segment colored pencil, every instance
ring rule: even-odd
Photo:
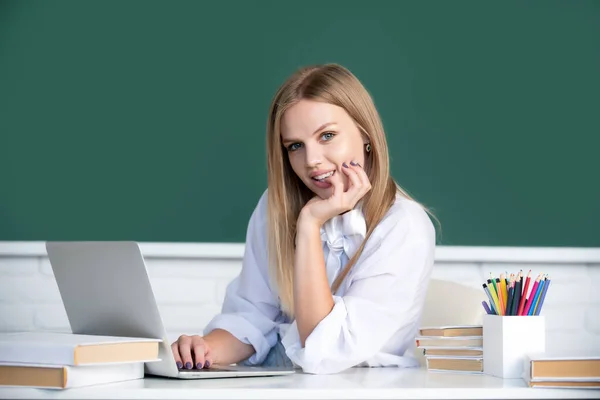
[[[511,311],[511,315],[518,315],[518,309],[521,297],[522,283],[522,271],[520,271],[517,278],[514,292],[515,296],[513,302],[513,306]]]
[[[496,291],[495,291],[493,286],[490,284],[488,284],[487,287],[494,302],[494,305],[497,315],[502,315],[500,309],[499,302]]]
[[[503,298],[501,294],[502,291],[499,278],[496,278],[496,287],[497,287],[499,291],[498,295],[499,305],[501,313],[501,315],[506,315],[505,308],[505,304],[503,300]]]
[[[490,279],[494,289],[499,296],[499,292],[498,289],[496,285],[496,279],[492,277],[494,276],[492,274],[490,271]]]
[[[487,314],[493,314],[492,312],[488,306],[486,301],[482,301],[482,304]]]
[[[536,315],[534,314],[539,302],[539,300],[543,291],[543,289],[546,283],[546,277],[544,276],[540,281],[536,295],[532,308],[529,312],[528,315]]]
[[[505,274],[505,279],[504,277],[506,288],[506,298],[508,301],[508,286],[510,279],[509,281],[509,276],[507,271]],[[506,303],[508,302],[507,300]]]
[[[506,307],[508,303],[508,297],[507,286],[505,277],[504,273],[501,273],[499,278],[500,280],[500,290],[502,294],[502,300],[504,308],[504,315],[507,315],[507,311]]]
[[[541,298],[537,307],[536,308],[534,316],[535,315],[539,315],[549,286],[551,281],[549,276],[547,276],[547,278],[546,282],[544,286],[543,292],[541,296]]]
[[[482,285],[485,292],[488,297],[490,304],[490,306],[493,312],[493,314],[499,315],[496,308],[498,306],[496,306],[492,297],[489,289],[485,283]]]
[[[521,296],[520,302],[518,310],[517,315],[522,315],[522,314],[526,299],[530,281],[531,270],[530,269],[527,275],[525,282],[524,290]]]
[[[513,298],[514,296],[514,291],[513,282],[510,282],[509,280],[508,293],[508,299],[506,309],[506,315],[511,316]]]
[[[503,313],[501,299],[501,295],[498,290],[499,289],[496,283],[496,279],[494,279],[490,271],[490,280],[488,280],[488,287],[493,296],[497,306],[498,315],[504,315]]]
[[[528,303],[524,310],[522,315],[523,315],[527,316],[534,303],[535,297],[541,278],[541,274],[539,274],[535,281],[533,285],[533,287],[529,296]]]

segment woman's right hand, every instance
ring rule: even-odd
[[[181,335],[176,342],[171,345],[172,351],[178,368],[192,369],[194,367],[198,369],[211,367],[210,366],[213,362],[210,345],[208,343],[202,336],[196,335],[191,336],[185,335]]]

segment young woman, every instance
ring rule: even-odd
[[[416,366],[417,362],[404,353],[412,346],[418,327],[434,259],[435,230],[426,210],[395,183],[390,174],[388,150],[383,126],[370,95],[354,75],[339,64],[304,67],[290,77],[277,92],[270,108],[267,130],[268,186],[250,218],[241,273],[228,287],[222,310],[206,327],[203,336],[182,336],[171,346],[179,368],[206,368],[215,363],[299,367],[310,373],[335,373],[354,366]]]

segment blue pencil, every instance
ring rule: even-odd
[[[506,308],[506,314],[504,315],[510,316],[511,314],[512,308],[512,304],[514,300],[514,287],[510,286],[508,290],[508,300]]]
[[[539,303],[537,307],[536,308],[534,315],[539,315],[548,289],[548,288],[551,281],[548,276],[547,279],[543,289],[543,292],[539,301]]]
[[[521,270],[519,274],[517,277],[513,301],[513,308],[511,311],[511,315],[517,316],[518,314],[518,308],[520,303],[522,288],[522,272]]]
[[[532,299],[532,305],[527,315],[530,316],[534,315],[534,312],[538,301],[545,285],[545,279],[541,279],[537,289],[535,295]]]

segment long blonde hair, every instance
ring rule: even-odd
[[[294,313],[293,274],[296,222],[302,208],[314,195],[295,174],[282,145],[280,127],[283,114],[292,106],[302,99],[324,102],[338,106],[344,109],[354,121],[358,128],[371,144],[371,150],[365,158],[365,168],[373,188],[363,197],[362,208],[366,222],[367,232],[365,240],[337,277],[332,286],[332,293],[335,293],[346,276],[361,254],[372,232],[393,204],[398,193],[412,200],[411,196],[394,181],[390,174],[389,156],[385,134],[381,120],[370,95],[360,82],[348,69],[336,64],[325,64],[301,68],[285,81],[274,97],[270,107],[267,128],[268,196],[268,246],[270,275],[277,283],[282,310],[292,318]]]

